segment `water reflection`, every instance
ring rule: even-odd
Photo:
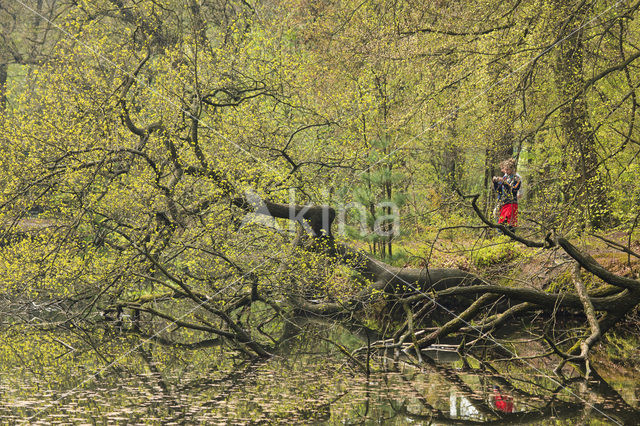
[[[493,399],[496,410],[506,413],[512,413],[514,409],[513,399],[510,395],[503,394],[499,386],[495,385],[493,390],[494,394]]]
[[[462,418],[465,419],[480,419],[479,412],[473,405],[471,401],[463,395],[459,395],[456,391],[452,389],[450,396],[450,408],[449,412],[452,419]]]
[[[120,367],[104,373],[95,380],[86,381],[86,374],[70,359],[51,370],[7,364],[8,354],[4,354],[0,387],[0,417],[3,423],[63,424],[92,422],[122,424],[203,424],[310,423],[333,424],[405,424],[410,423],[459,424],[504,424],[523,423],[546,424],[636,424],[639,410],[626,402],[614,388],[594,372],[594,380],[586,382],[578,378],[560,384],[537,370],[514,364],[506,365],[480,363],[470,358],[467,362],[441,363],[426,360],[420,367],[407,362],[383,363],[383,354],[372,354],[357,361],[348,359],[336,346],[338,342],[344,348],[361,344],[349,336],[321,334],[323,339],[313,338],[318,329],[306,329],[307,333],[289,341],[289,352],[263,362],[229,359],[217,348],[177,354],[162,347],[149,345],[134,351]],[[628,385],[632,390],[638,381],[630,374]]]

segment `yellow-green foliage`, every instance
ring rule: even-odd
[[[573,277],[574,272],[572,267],[570,267],[560,273],[553,279],[549,283],[546,289],[549,292],[560,292],[574,288]],[[587,272],[581,269],[580,277],[587,289],[595,288],[603,284],[602,280]]]
[[[546,289],[546,291],[553,293],[563,291],[573,286],[572,281],[571,270],[566,270],[561,273],[554,279],[550,282]]]
[[[295,239],[298,226],[283,218],[265,224],[234,204],[250,191],[275,203],[318,204],[356,201],[355,187],[365,186],[364,213],[375,212],[375,202],[386,200],[402,205],[402,241],[394,241],[393,265],[458,266],[451,247],[463,252],[470,233],[483,232],[461,193],[486,193],[487,152],[520,141],[520,170],[532,200],[522,199],[521,221],[530,218],[561,233],[574,224],[571,196],[581,178],[575,148],[562,130],[560,78],[551,64],[564,19],[549,2],[386,2],[285,0],[262,2],[215,2],[172,0],[36,2],[59,6],[41,29],[27,27],[39,19],[22,14],[0,13],[2,38],[11,49],[1,60],[13,61],[0,117],[0,220],[3,231],[29,236],[0,249],[0,293],[4,300],[18,300],[25,306],[59,308],[51,322],[63,328],[78,320],[88,328],[86,340],[69,343],[87,347],[103,340],[100,312],[113,305],[124,304],[130,327],[134,303],[151,299],[147,306],[169,317],[147,315],[141,323],[147,331],[187,343],[217,336],[177,325],[173,318],[228,332],[230,325],[210,311],[239,304],[232,321],[248,329],[253,341],[272,343],[252,326],[259,323],[278,330],[290,299],[301,296],[345,303],[369,283],[353,272],[359,265],[339,265],[320,247],[309,249],[309,238]],[[640,175],[637,159],[637,117],[631,88],[638,87],[638,68],[610,68],[636,52],[639,19],[622,3],[597,21],[585,16],[584,50],[588,52],[579,82],[602,74],[592,87],[574,89],[578,106],[587,105],[596,143],[589,154],[611,180],[608,191],[616,217],[631,224],[636,217]],[[13,346],[21,354],[42,343],[23,361],[36,372],[37,355],[53,370],[67,349],[50,334],[34,333],[23,341],[12,335],[5,340],[2,362],[11,367],[20,357],[6,357]],[[475,266],[484,267],[509,262],[520,256],[520,246],[501,237],[468,255]],[[433,227],[434,249],[427,243],[412,251],[399,248],[424,227]],[[267,303],[243,306],[256,288],[258,295],[285,307],[276,309]],[[36,222],[24,220],[28,211],[37,204],[46,211]],[[118,343],[99,350],[108,359],[120,350]],[[555,286],[567,287],[569,277],[562,275]],[[382,312],[386,306],[382,299],[370,309]],[[619,22],[624,28],[602,26],[601,22]]]
[[[640,339],[637,335],[629,333],[618,333],[614,332],[607,334],[605,339],[607,343],[606,350],[607,354],[611,357],[613,361],[617,361],[629,365],[639,365],[638,357],[640,354]]]
[[[509,262],[521,256],[521,248],[515,243],[506,241],[506,239],[502,239],[502,241],[498,240],[492,244],[473,251],[470,256],[472,261],[476,266],[481,267],[489,266]]]

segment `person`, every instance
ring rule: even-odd
[[[512,413],[514,408],[513,399],[509,396],[502,394],[499,386],[494,386],[494,400],[495,408],[500,411],[507,413]]]
[[[498,223],[506,225],[513,233],[517,225],[518,205],[518,196],[521,189],[522,181],[521,177],[516,172],[516,162],[512,157],[503,161],[500,165],[503,177],[493,177],[493,185],[498,194],[498,201],[500,206],[498,218]]]

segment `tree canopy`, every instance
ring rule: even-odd
[[[589,351],[601,336],[632,313],[640,301],[640,283],[631,261],[638,256],[640,172],[636,90],[640,84],[638,2],[536,0],[448,2],[382,1],[362,2],[146,0],[55,1],[35,0],[0,6],[3,44],[0,49],[2,167],[0,291],[13,328],[43,332],[79,330],[75,336],[88,351],[102,352],[106,335],[189,350],[220,346],[222,357],[268,358],[282,351],[295,328],[293,318],[304,316],[352,323],[378,333],[374,348],[421,357],[421,350],[451,338],[470,352],[486,342],[501,346],[494,334],[511,321],[546,314],[578,313],[584,327],[562,343],[541,323],[539,331],[562,369],[567,362],[589,376]],[[446,232],[485,245],[496,229],[505,234],[499,243],[534,248],[572,262],[569,286],[548,290],[514,280],[505,283],[483,271],[432,257]],[[524,180],[520,226],[514,233],[489,217],[495,200],[489,183],[504,158],[515,157]],[[619,272],[597,262],[580,238],[594,234],[628,259],[629,271]],[[629,241],[612,240],[605,231],[622,230]]]

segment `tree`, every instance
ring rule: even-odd
[[[189,350],[215,345],[246,358],[267,358],[278,352],[289,338],[286,325],[297,315],[359,321],[377,300],[393,311],[403,306],[402,319],[372,347],[421,356],[421,350],[450,337],[471,353],[507,322],[541,313],[580,311],[588,320],[587,337],[576,335],[566,346],[549,339],[548,345],[563,359],[589,375],[588,352],[595,342],[640,303],[640,281],[608,271],[564,235],[535,228],[530,235],[516,234],[486,218],[477,205],[478,196],[463,198],[482,230],[498,229],[525,246],[563,251],[583,269],[608,285],[586,291],[578,271],[574,276],[576,292],[549,293],[533,288],[500,286],[462,269],[392,266],[335,237],[336,208],[322,203],[322,188],[367,167],[367,140],[355,125],[363,115],[350,96],[355,66],[345,66],[351,54],[372,47],[362,34],[376,34],[371,16],[411,16],[416,10],[387,5],[327,7],[309,31],[331,24],[322,18],[349,11],[339,27],[354,26],[342,35],[353,43],[342,52],[331,50],[332,61],[317,52],[326,45],[317,45],[289,23],[302,21],[310,6],[289,10],[284,3],[252,7],[242,2],[181,7],[181,2],[167,1],[85,3],[60,19],[86,42],[66,38],[56,45],[55,56],[29,79],[29,92],[8,91],[15,107],[1,119],[8,155],[2,158],[7,182],[0,203],[5,235],[1,276],[5,297],[15,313],[30,305],[48,309],[28,309],[16,326],[84,330],[85,347],[98,351],[104,331]],[[398,41],[397,52],[415,55],[386,75],[397,79],[396,90],[370,103],[384,108],[367,116],[386,119],[375,134],[418,134],[420,117],[431,117],[425,99],[449,93],[440,87],[427,95],[402,87],[411,82],[422,53]],[[34,200],[47,210],[37,223],[25,219]],[[382,27],[380,37],[403,40],[396,27]],[[418,105],[406,115],[404,108],[385,110],[392,98],[401,106]],[[266,212],[271,216],[271,227],[249,219]],[[304,200],[291,202],[288,189],[299,188]],[[412,31],[447,37],[452,30]],[[402,147],[383,145],[385,157]],[[379,182],[391,199],[388,179]],[[418,164],[423,158],[402,158]],[[285,231],[292,222],[297,232]],[[383,54],[377,49],[367,59]]]
[[[599,170],[599,163],[596,145],[595,134],[589,121],[587,101],[584,90],[585,85],[584,70],[583,71],[585,50],[584,42],[585,32],[583,28],[585,20],[589,19],[589,5],[575,5],[565,2],[560,2],[555,5],[563,18],[559,25],[558,38],[564,39],[557,50],[556,69],[556,83],[562,104],[560,108],[560,120],[567,145],[572,153],[566,161],[576,165],[577,178],[575,183],[576,188],[571,191],[578,200],[578,207],[584,210],[590,223],[597,228],[602,227],[610,218],[611,214],[604,178]]]
[[[50,59],[50,50],[63,35],[55,29],[57,18],[61,12],[71,7],[64,2],[58,1],[51,1],[37,0],[32,2],[4,4],[0,5],[0,22],[2,22],[2,31],[0,35],[2,42],[0,49],[0,109],[4,110],[6,106],[6,89],[10,66],[36,66]]]

